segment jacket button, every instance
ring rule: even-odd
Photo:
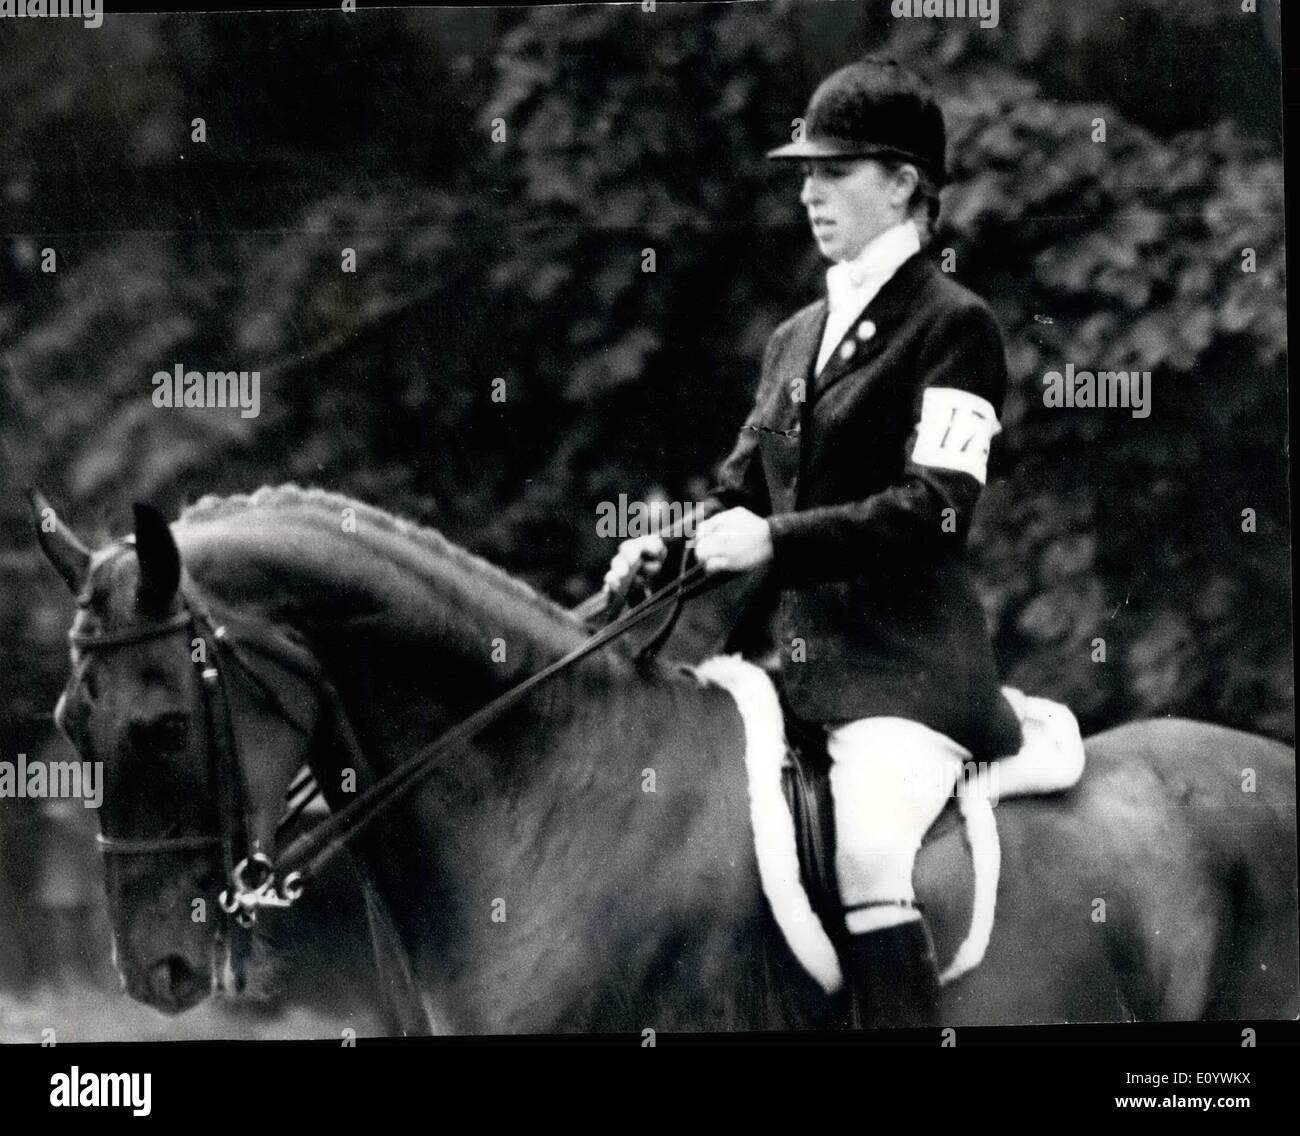
[[[857,331],[858,338],[864,341],[868,341],[875,336],[877,329],[873,321],[867,320],[859,324]]]
[[[840,358],[845,361],[851,360],[856,351],[856,344],[850,340],[845,342],[840,346],[839,351]]]

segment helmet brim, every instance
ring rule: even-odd
[[[866,145],[856,142],[822,138],[806,138],[768,151],[766,157],[770,160],[845,159],[875,157],[887,150],[883,147]]]
[[[848,140],[820,137],[813,137],[790,143],[767,152],[766,159],[776,161],[792,161],[822,159],[834,159],[843,160],[876,158],[887,156],[907,161],[928,172],[928,167],[919,156],[894,146],[872,144]]]

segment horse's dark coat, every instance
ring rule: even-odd
[[[730,699],[669,667],[634,668],[625,651],[599,654],[536,693],[362,843],[441,1027],[466,1031],[739,1029],[834,1023],[840,1008],[825,1000],[780,939],[759,891],[743,776],[740,717]],[[944,993],[945,1024],[1295,1015],[1297,1005],[1295,787],[1292,751],[1260,738],[1185,721],[1135,723],[1089,739],[1089,768],[1076,790],[1052,800],[1006,802],[996,810],[1003,846],[999,917],[986,962]],[[582,632],[565,611],[442,538],[338,495],[286,487],[189,508],[173,528],[184,564],[214,605],[304,633],[342,695],[364,748],[382,773],[449,724],[582,641]],[[172,887],[158,867],[133,880],[110,880],[123,965],[139,972],[132,992],[150,1001],[166,988],[156,958],[180,950],[197,967],[183,887],[164,902],[149,891]],[[958,828],[941,825],[918,860],[918,886],[945,959],[966,931],[971,870]],[[178,674],[189,659],[180,643],[126,648],[91,676],[101,687],[99,702],[69,684],[69,697],[92,722],[107,682],[135,707],[154,696],[142,668]],[[78,617],[78,628],[106,629],[133,617],[133,555],[119,557],[103,580],[90,568],[96,601]],[[80,731],[84,757],[118,761],[126,710]],[[121,830],[150,820],[124,807],[125,770],[105,801],[104,820]],[[327,744],[312,755],[331,803],[347,800]],[[297,761],[283,736],[258,748],[262,761]],[[133,916],[142,906],[161,930],[142,937]],[[1242,793],[1242,769],[1255,769],[1258,791]],[[235,707],[251,732],[258,708]]]

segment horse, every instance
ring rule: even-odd
[[[732,1031],[845,1027],[847,999],[820,986],[795,959],[762,892],[748,807],[742,717],[732,696],[671,662],[645,661],[617,642],[534,688],[357,839],[353,851],[386,908],[433,1029],[448,1033]],[[142,625],[178,628],[183,594],[199,595],[235,641],[269,628],[303,646],[337,692],[375,777],[393,770],[425,741],[584,643],[586,630],[571,612],[429,529],[335,493],[289,485],[194,502],[174,523],[137,505],[134,535],[93,552],[37,497],[37,539],[78,600],[69,675],[55,717],[85,760],[104,762],[103,836],[151,854],[106,856],[106,882],[117,964],[129,995],[169,1014],[183,1012],[216,992],[235,996],[232,936],[194,912],[221,887],[222,862],[208,840],[221,813],[195,657],[205,644],[183,633],[135,633]],[[944,1026],[1295,1017],[1298,1005],[1294,752],[1278,742],[1195,721],[1172,719],[1128,723],[1086,739],[1087,770],[1075,788],[1052,797],[1003,800],[996,814],[1003,849],[997,920],[982,965],[942,990]],[[230,675],[229,708],[247,827],[274,856],[275,818],[300,767],[311,769],[333,811],[355,795],[317,685],[272,657],[256,656],[255,673]],[[971,915],[972,867],[951,808],[927,837],[915,875],[941,963],[956,949]],[[245,951],[253,988],[266,952]],[[114,650],[84,650],[76,644],[108,639]]]

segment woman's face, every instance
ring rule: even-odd
[[[872,159],[818,159],[803,162],[804,178],[800,199],[807,211],[815,241],[821,253],[834,262],[854,259],[872,239],[905,218],[905,203],[912,192],[897,173],[888,174],[880,162]]]

